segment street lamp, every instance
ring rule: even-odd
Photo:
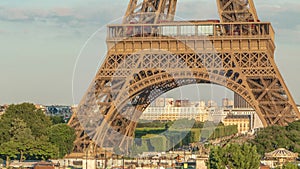
[[[184,148],[184,162],[186,162],[186,153]]]
[[[86,169],[87,169],[87,163],[88,153],[88,149],[86,149]]]
[[[122,164],[123,168],[124,169],[125,169],[125,167],[124,156],[122,156],[122,160],[123,166]]]
[[[105,169],[107,168],[107,161],[106,154],[106,150],[105,148],[104,160],[105,158],[104,165]]]

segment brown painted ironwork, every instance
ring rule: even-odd
[[[260,22],[257,17],[256,11],[252,0],[217,0],[221,22],[212,20],[202,21],[174,21],[174,17],[176,5],[176,0],[130,0],[122,25],[108,25],[107,42],[108,50],[106,58],[92,82],[87,92],[79,105],[77,112],[71,118],[69,125],[76,129],[77,138],[75,142],[75,152],[80,152],[90,145],[90,140],[100,147],[117,147],[121,150],[127,150],[132,141],[137,121],[144,110],[152,101],[165,92],[184,85],[200,83],[211,83],[224,86],[241,96],[255,109],[264,126],[273,125],[285,125],[300,118],[300,115],[295,103],[274,61],[274,52],[275,48],[273,28],[269,22]]]
[[[151,24],[155,24],[159,22],[166,21],[172,21],[174,18],[175,13],[176,9],[177,0],[130,0],[127,10],[123,19],[123,24],[130,23]]]

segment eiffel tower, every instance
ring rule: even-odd
[[[264,126],[273,125],[285,125],[299,119],[300,114],[290,93],[274,61],[274,52],[275,48],[274,37],[274,31],[270,22],[261,22],[258,18],[253,0],[217,0],[218,9],[220,20],[190,21],[174,21],[177,0],[130,0],[127,10],[121,24],[107,25],[107,42],[108,51],[105,60],[99,69],[89,88],[71,119],[69,125],[75,128],[77,137],[74,152],[82,152],[88,147],[116,147],[120,150],[128,149],[134,136],[134,132],[138,119],[149,104],[163,93],[178,87],[191,84],[210,83],[223,86],[233,91],[247,101],[257,113]]]

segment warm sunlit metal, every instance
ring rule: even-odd
[[[126,150],[132,141],[137,120],[148,105],[156,98],[167,91],[184,85],[200,83],[212,83],[224,86],[243,97],[256,111],[264,126],[271,125],[285,125],[300,118],[300,115],[295,103],[274,61],[274,30],[269,22],[260,22],[257,17],[255,8],[252,0],[217,0],[221,21],[204,21],[176,22],[172,20],[175,13],[176,0],[145,0],[141,1],[131,0],[122,24],[118,25],[108,25],[107,41],[108,51],[106,58],[98,72],[85,96],[79,106],[78,113],[71,118],[69,125],[76,129],[77,139],[75,143],[75,151],[83,151],[90,143],[90,138],[100,147],[118,146],[121,150]],[[80,124],[77,115],[81,117],[87,117],[90,121],[83,121],[85,128]]]
[[[128,7],[123,20],[123,24],[130,23],[150,24],[154,24],[159,22],[172,21],[173,21],[175,13],[176,8],[177,0],[130,0]]]
[[[257,22],[259,21],[257,16],[255,7],[253,1],[254,0],[217,0],[218,9],[221,22]]]

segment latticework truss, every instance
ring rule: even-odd
[[[253,1],[254,0],[217,0],[221,22],[256,22],[259,20],[258,19]]]
[[[160,22],[173,21],[175,13],[176,8],[177,0],[130,0],[128,7],[123,20],[123,24],[132,23],[133,23],[154,24]]]
[[[133,18],[137,20],[136,24],[108,25],[107,45],[109,49],[106,58],[92,82],[77,111],[73,116],[69,124],[76,129],[77,139],[75,143],[75,151],[81,151],[90,145],[104,147],[117,147],[118,151],[128,152],[134,136],[134,131],[139,118],[147,106],[155,99],[165,92],[184,85],[203,83],[211,83],[224,86],[241,96],[253,107],[260,118],[264,126],[271,125],[286,125],[295,120],[299,119],[300,115],[295,103],[284,82],[274,61],[274,34],[271,24],[258,22],[255,9],[252,0],[218,0],[221,23],[210,22],[188,23],[181,22],[161,23],[156,22],[160,20],[157,14],[161,13],[173,16],[175,11],[176,1],[150,0],[145,0],[140,3],[136,0],[131,0],[123,23],[129,23]],[[89,140],[93,140],[94,144],[89,144]],[[149,13],[149,17],[145,15],[140,13]]]

